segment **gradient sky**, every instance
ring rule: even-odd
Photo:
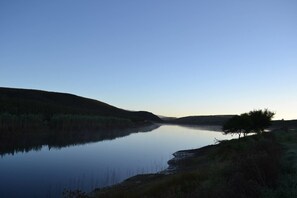
[[[297,0],[186,0],[133,0],[49,0],[1,0],[0,5],[0,86],[38,89],[70,93],[96,99],[128,110],[147,110],[159,115],[174,116],[243,113],[254,109],[267,108],[276,112],[276,119],[292,119],[297,117]]]

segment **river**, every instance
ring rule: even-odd
[[[79,189],[85,191],[90,191],[96,188],[112,185],[137,174],[150,173],[158,172],[167,168],[167,161],[173,157],[172,154],[179,150],[198,148],[215,143],[216,139],[220,140],[233,138],[231,136],[227,136],[212,128],[198,128],[185,127],[174,125],[161,125],[150,131],[142,132],[134,133],[121,137],[110,140],[104,140],[81,144],[76,144],[63,147],[57,147],[49,145],[43,145],[37,149],[30,149],[5,154],[0,157],[0,197],[61,197],[64,189]]]

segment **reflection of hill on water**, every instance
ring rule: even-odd
[[[117,138],[126,136],[133,133],[144,132],[148,132],[158,128],[160,125],[155,124],[151,124],[146,126],[136,127],[128,129],[101,130],[93,131],[73,131],[69,132],[61,131],[54,131],[35,134],[18,134],[18,136],[12,136],[0,137],[0,155],[10,154],[14,154],[20,152],[28,152],[32,150],[40,150],[43,146],[47,146],[50,148],[61,148],[69,146],[77,145],[106,140],[112,140]]]

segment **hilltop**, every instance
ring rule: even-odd
[[[48,118],[56,114],[67,114],[90,115],[121,118],[129,119],[133,121],[162,121],[159,117],[149,112],[143,111],[129,111],[118,108],[97,100],[86,98],[71,94],[65,93],[61,93],[27,89],[5,88],[0,88],[0,113],[8,113],[17,115],[24,114],[40,114]]]

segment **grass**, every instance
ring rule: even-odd
[[[275,133],[276,139],[277,137],[278,142],[280,142],[283,148],[283,154],[281,158],[281,175],[278,182],[277,183],[277,187],[273,189],[264,189],[263,192],[263,197],[280,198],[286,198],[297,197],[297,130],[292,130],[289,132],[283,132]]]

